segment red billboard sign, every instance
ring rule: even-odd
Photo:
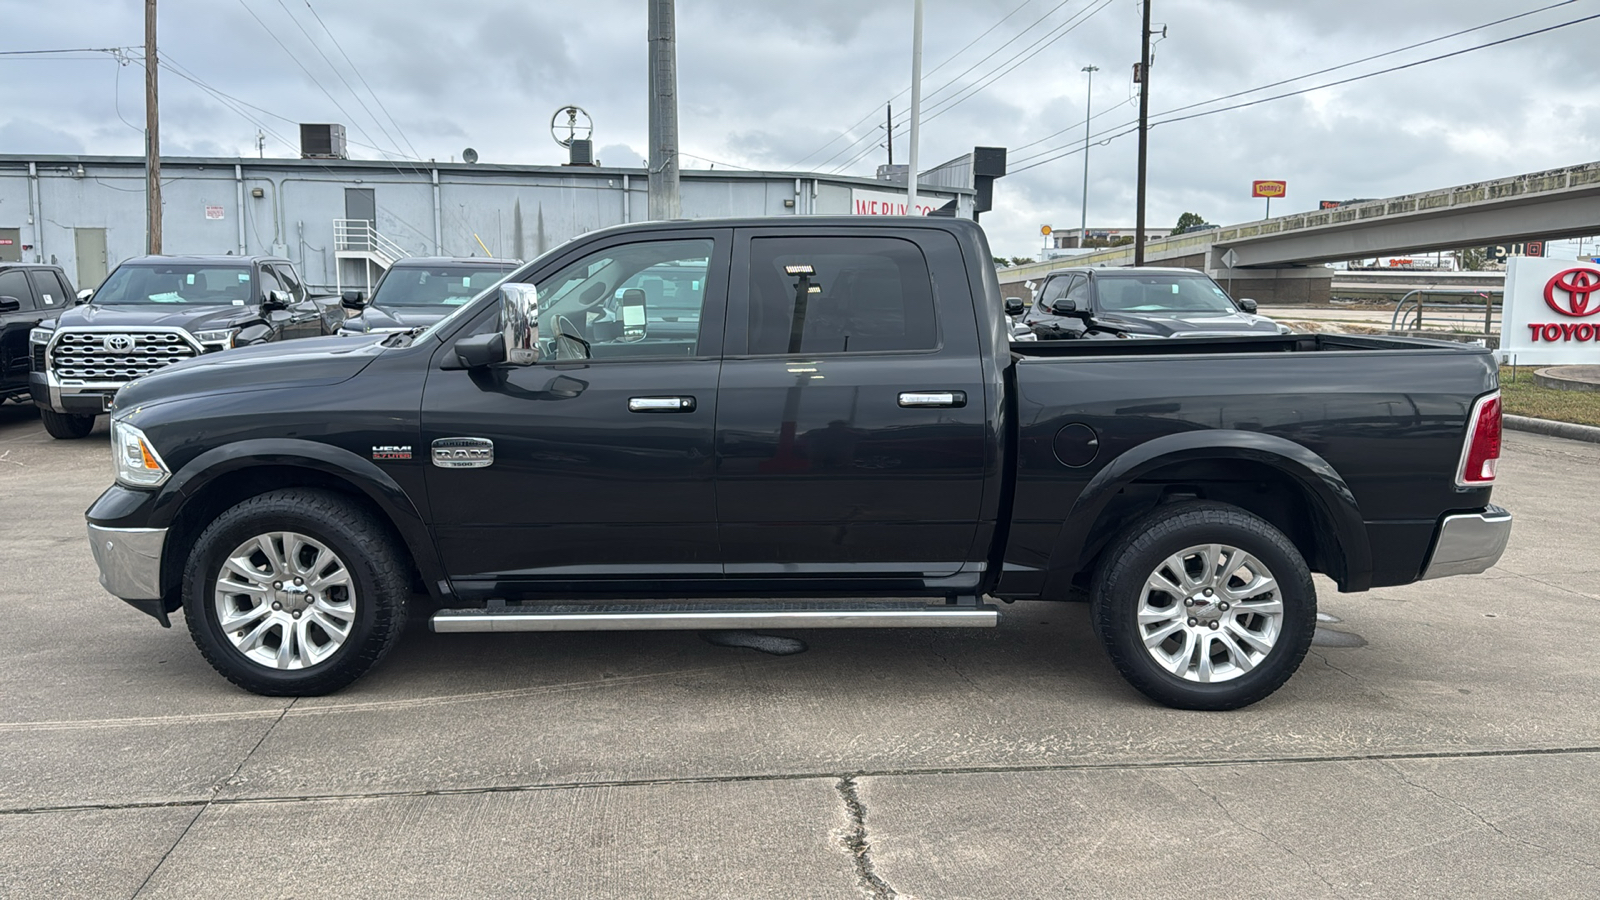
[[[1280,198],[1286,196],[1286,182],[1279,180],[1254,180],[1252,184],[1252,198]]]

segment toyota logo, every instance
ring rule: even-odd
[[[1572,268],[1561,272],[1550,279],[1544,290],[1544,296],[1548,305],[1556,312],[1573,317],[1585,317],[1600,313],[1600,302],[1591,304],[1592,295],[1600,289],[1600,271],[1592,268]]]
[[[134,349],[136,342],[134,336],[117,334],[106,337],[103,342],[104,349],[111,352],[127,352]]]

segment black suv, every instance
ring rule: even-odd
[[[1200,271],[1179,268],[1131,267],[1126,268],[1080,268],[1052,271],[1038,293],[1036,301],[1020,320],[1041,340],[1105,337],[1207,337],[1286,333],[1288,329],[1257,313],[1254,299],[1233,300],[1216,282]],[[1009,312],[1014,315],[1020,312],[1014,304]]]
[[[29,335],[44,320],[73,305],[73,289],[64,272],[58,266],[15,262],[0,262],[0,402],[28,397]]]
[[[432,325],[495,284],[521,265],[519,261],[484,258],[418,257],[402,259],[394,263],[374,288],[370,300],[358,291],[344,291],[342,302],[349,315],[339,330],[340,335],[401,331]]]
[[[334,333],[343,317],[335,296],[310,294],[289,259],[225,255],[174,257],[156,256],[131,259],[119,265],[83,305],[67,309],[32,330],[29,388],[48,432],[58,439],[82,438],[92,430],[96,416],[108,410],[117,391],[128,382],[180,360],[233,347]]]

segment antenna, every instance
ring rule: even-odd
[[[592,140],[593,122],[588,113],[580,107],[569,105],[557,109],[551,118],[551,134],[556,143],[569,151],[569,161],[565,165],[584,166],[595,166]]]

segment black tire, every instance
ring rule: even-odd
[[[40,414],[46,430],[54,439],[81,439],[87,436],[94,428],[96,416],[64,413],[41,407]]]
[[[191,636],[208,662],[232,683],[254,693],[269,696],[315,696],[339,690],[365,674],[390,651],[405,628],[410,594],[409,570],[401,544],[388,525],[372,513],[334,492],[294,487],[270,492],[244,500],[218,516],[196,541],[187,562],[182,594],[185,616]],[[349,574],[354,587],[354,614],[347,638],[328,658],[298,669],[277,670],[249,658],[223,633],[213,596],[226,556],[252,537],[272,532],[294,532],[317,540],[336,555]]]
[[[1092,618],[1111,660],[1128,682],[1151,699],[1170,707],[1194,710],[1228,710],[1246,707],[1272,694],[1295,673],[1310,646],[1316,624],[1316,595],[1310,572],[1300,553],[1288,538],[1264,520],[1232,505],[1207,502],[1186,502],[1160,507],[1124,530],[1105,552],[1092,589]],[[1198,683],[1161,666],[1146,645],[1138,611],[1146,583],[1169,558],[1188,548],[1212,544],[1230,545],[1257,558],[1273,576],[1282,612],[1271,648],[1244,673],[1215,683]],[[1231,620],[1214,605],[1209,612],[1178,610],[1176,626],[1193,621],[1198,649],[1215,648],[1226,666],[1234,657],[1214,639],[1206,640],[1207,615],[1229,627],[1224,629],[1236,647],[1250,648],[1233,637],[1240,627],[1260,627],[1262,620],[1250,618]],[[1182,630],[1171,638],[1185,648],[1171,656],[1192,659],[1198,671],[1200,652],[1189,658]],[[1167,595],[1155,593],[1150,603],[1167,603]],[[1201,607],[1213,602],[1196,597]]]

